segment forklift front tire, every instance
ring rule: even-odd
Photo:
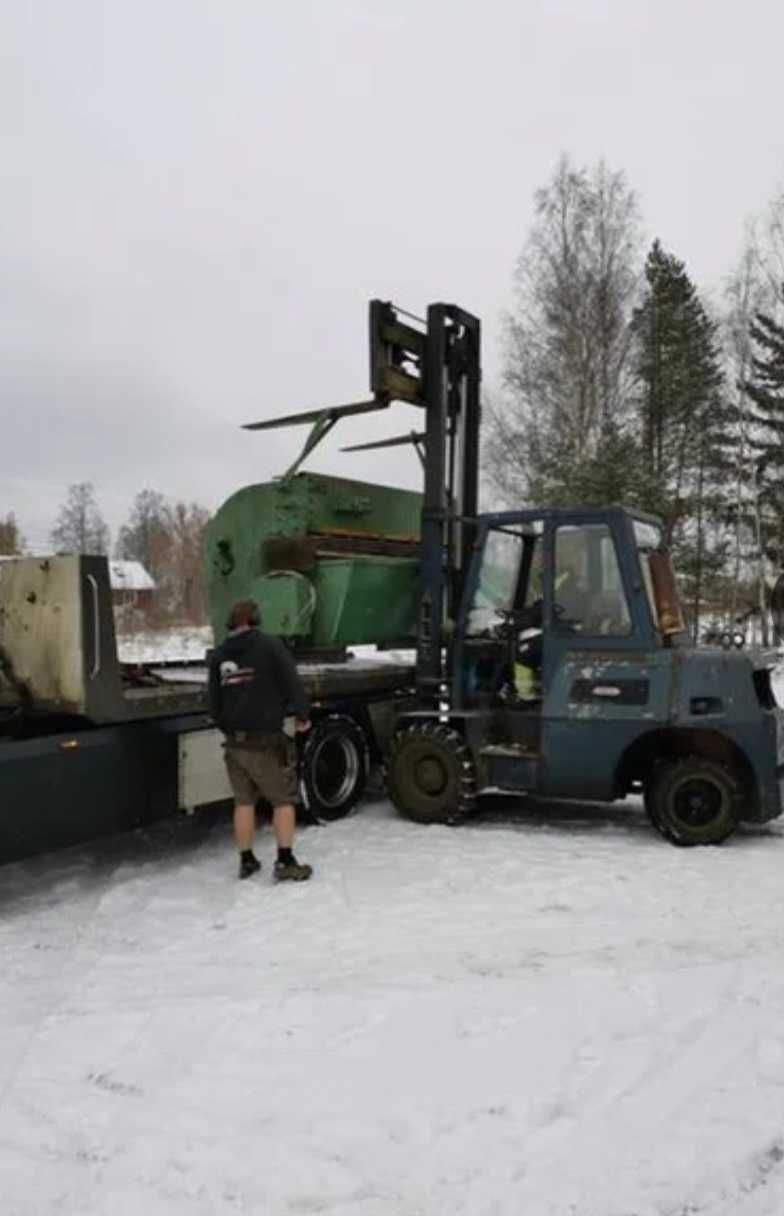
[[[474,809],[476,794],[476,777],[472,755],[462,736],[449,726],[435,722],[409,725],[398,733],[393,740],[388,764],[388,789],[392,802],[401,815],[421,824],[454,824],[462,819]]]
[[[738,825],[742,807],[742,787],[735,775],[721,764],[696,756],[689,756],[677,760],[664,762],[653,770],[645,791],[645,805],[652,823],[662,835],[672,843],[681,846],[718,844],[730,836]]]

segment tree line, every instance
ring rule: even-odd
[[[704,300],[682,257],[658,237],[644,250],[639,202],[625,175],[603,163],[580,168],[563,156],[548,181],[535,195],[533,221],[513,274],[513,303],[505,319],[502,384],[486,404],[482,467],[500,506],[624,503],[662,517],[665,542],[674,552],[695,636],[706,618],[729,620],[756,609],[767,643],[770,589],[784,562],[784,192],[748,228],[718,301]],[[196,503],[170,502],[147,488],[139,493],[113,547],[116,557],[139,560],[157,583],[156,609],[164,620],[202,620],[205,613],[199,563],[208,512]],[[89,482],[71,486],[50,536],[54,551],[110,553],[110,535]],[[13,513],[0,518],[0,554],[22,552],[26,546]]]
[[[618,502],[654,513],[662,519],[665,543],[673,550],[695,636],[707,618],[730,620],[755,608],[767,643],[769,592],[784,559],[784,195],[773,200],[764,214],[747,228],[738,262],[728,275],[718,305],[702,298],[681,257],[657,238],[644,252],[638,199],[623,174],[602,163],[581,169],[563,156],[547,184],[536,193],[534,219],[513,276],[513,304],[505,320],[503,379],[498,395],[486,403],[485,473],[502,505],[594,505]]]
[[[210,513],[196,502],[169,501],[158,491],[144,489],[136,495],[126,522],[122,525],[112,547],[110,530],[100,510],[93,485],[87,481],[70,486],[65,500],[60,507],[49,537],[52,552],[103,555],[140,562],[155,583],[155,592],[140,610],[132,600],[123,606],[124,624],[141,623],[155,625],[177,623],[200,624],[206,620],[206,607],[202,583],[201,563],[205,533]],[[14,514],[10,513],[0,520],[0,555],[22,555],[27,546]],[[134,615],[141,616],[142,622],[132,620]]]

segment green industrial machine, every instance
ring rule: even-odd
[[[225,502],[210,523],[205,549],[206,577],[211,619],[216,639],[223,637],[228,613],[234,602],[250,597],[260,605],[265,630],[287,640],[300,655],[341,654],[350,645],[373,644],[381,647],[414,645],[418,596],[418,552],[422,496],[418,493],[354,480],[302,472],[272,482],[244,487]]]

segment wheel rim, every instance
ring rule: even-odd
[[[679,821],[690,828],[704,828],[712,824],[723,811],[725,802],[724,792],[717,784],[705,777],[686,778],[674,791],[672,797],[672,805],[674,813]]]
[[[431,754],[421,758],[414,766],[414,779],[419,791],[429,797],[436,797],[442,793],[448,784],[448,773],[445,766],[439,757]]]
[[[357,782],[360,764],[357,750],[349,740],[341,737],[334,737],[322,740],[317,746],[312,764],[313,784],[318,799],[325,808],[333,809],[341,805],[351,794]]]

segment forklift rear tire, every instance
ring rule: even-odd
[[[720,764],[696,755],[664,763],[654,770],[645,792],[645,803],[650,819],[659,832],[672,843],[681,846],[718,844],[730,836],[737,826],[741,815],[743,793],[741,784],[732,772]]]
[[[472,755],[462,736],[452,728],[436,722],[409,725],[393,738],[388,765],[388,789],[392,802],[401,815],[421,824],[453,824],[460,821],[474,809],[476,797],[476,777]]]
[[[369,750],[367,738],[361,726],[349,715],[335,714],[316,720],[304,738],[299,761],[300,791],[303,803],[308,813],[316,820],[330,822],[343,818],[352,810],[364,792],[369,768]]]

